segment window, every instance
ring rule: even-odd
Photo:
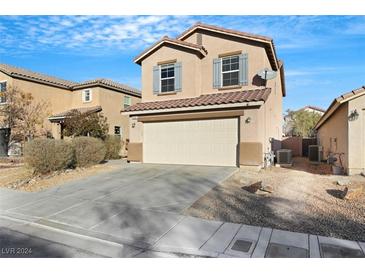
[[[125,109],[130,106],[131,106],[132,102],[131,104],[131,97],[129,96],[124,96],[124,109]]]
[[[91,90],[84,90],[83,93],[83,102],[88,102],[92,101],[92,94]]]
[[[114,134],[116,135],[120,135],[121,134],[120,131],[120,126],[115,126],[114,129]]]
[[[230,57],[226,57],[222,58],[222,86],[229,86],[238,85],[239,83],[239,56],[228,56]]]
[[[2,81],[1,83],[0,81],[0,103],[4,103],[6,102],[6,98],[5,94],[7,87],[7,83],[6,81]]]
[[[160,86],[161,84],[160,91],[163,92],[170,92],[175,91],[175,65],[173,64],[169,64],[167,65],[161,65],[160,68]]]

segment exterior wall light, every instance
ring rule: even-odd
[[[351,111],[349,116],[348,119],[349,121],[353,121],[358,119],[359,115],[359,114],[356,109]]]
[[[251,117],[247,117],[249,118],[246,118],[245,123],[248,124],[251,122]]]

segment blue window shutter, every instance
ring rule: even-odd
[[[175,79],[175,91],[181,91],[182,89],[182,85],[181,81],[182,77],[182,66],[181,62],[177,62],[179,63],[175,63],[174,67]]]
[[[213,88],[220,88],[222,86],[221,79],[221,62],[222,64],[221,58],[215,58],[217,59],[213,59]]]
[[[239,57],[239,79],[240,85],[247,85],[248,83],[248,57],[247,53],[245,54],[241,54]]]
[[[154,66],[153,69],[153,93],[155,94],[160,92],[160,71],[159,66]]]

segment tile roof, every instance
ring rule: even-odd
[[[73,90],[83,88],[87,86],[96,85],[101,85],[119,90],[123,92],[126,92],[136,96],[141,97],[141,93],[138,89],[107,79],[98,79],[86,81],[81,83],[65,80],[51,76],[31,71],[26,69],[20,68],[6,64],[0,64],[0,71],[10,76],[17,78],[21,78],[27,80],[34,81],[48,85],[56,86],[64,89]]]
[[[203,28],[215,31],[222,32],[235,35],[242,36],[255,39],[262,40],[269,42],[271,42],[273,39],[269,37],[260,35],[253,34],[251,33],[228,29],[212,25],[206,24],[204,24],[200,22],[198,22],[178,36],[177,39],[182,39],[189,33],[193,31],[198,28]]]
[[[229,29],[207,24],[204,24],[199,22],[187,30],[177,37],[178,40],[183,40],[191,33],[198,29],[202,29],[210,31],[215,32],[241,37],[241,38],[255,40],[259,42],[264,43],[270,61],[273,68],[276,69],[280,68],[280,65],[278,64],[276,51],[274,43],[272,38],[266,36],[258,35],[246,32]]]
[[[176,39],[170,38],[167,36],[165,36],[151,46],[144,50],[144,51],[134,58],[134,62],[138,64],[142,61],[143,57],[151,51],[155,50],[156,49],[160,46],[165,43],[175,44],[180,46],[194,49],[204,55],[207,53],[206,49],[201,45],[199,45],[192,43]]]
[[[47,119],[53,120],[63,118],[68,116],[74,111],[78,111],[82,114],[88,113],[89,114],[90,114],[102,111],[102,107],[100,106],[94,106],[90,107],[74,108],[51,116]]]
[[[79,83],[66,80],[43,74],[38,73],[33,71],[17,67],[6,64],[0,64],[0,71],[11,76],[26,78],[30,80],[36,80],[36,81],[48,84],[60,86],[64,88],[70,88],[74,85]]]
[[[312,109],[317,111],[322,112],[324,113],[325,111],[326,110],[319,107],[310,105],[308,105],[306,106],[301,108],[297,111],[303,110],[307,108]]]
[[[241,91],[231,92],[225,92],[212,94],[200,95],[199,97],[179,99],[160,101],[147,102],[143,103],[138,103],[126,109],[124,112],[154,110],[166,109],[175,108],[194,107],[201,106],[218,105],[240,103],[256,101],[266,101],[271,91],[271,88],[266,88],[262,89],[257,89]]]
[[[78,89],[93,85],[104,85],[108,87],[115,88],[126,92],[133,93],[138,96],[141,97],[141,92],[137,89],[124,84],[119,83],[109,79],[101,78],[99,79],[89,80],[73,86],[73,89]]]
[[[365,95],[365,86],[363,86],[359,88],[343,94],[338,97],[334,99],[321,118],[317,123],[315,126],[315,129],[318,130],[332,115],[338,108],[341,104],[350,100],[351,100],[356,97],[361,95]]]

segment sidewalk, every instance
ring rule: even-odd
[[[365,257],[365,243],[293,232],[231,223],[225,223],[184,216],[170,229],[159,238],[151,241],[130,242],[117,237],[97,232],[50,222],[41,222],[20,220],[0,215],[0,226],[29,235],[96,254],[108,257],[198,257],[196,256],[226,258],[230,257],[249,258],[336,258],[356,258]]]

